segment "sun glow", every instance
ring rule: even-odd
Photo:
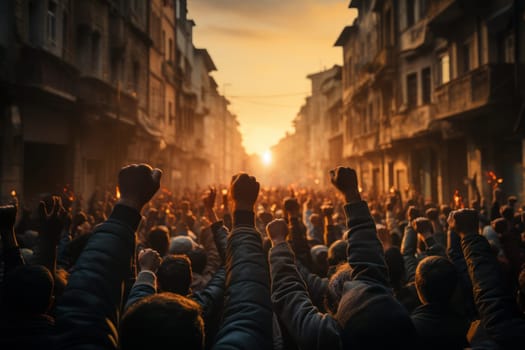
[[[261,158],[263,165],[267,166],[271,165],[272,161],[272,155],[270,151],[268,150],[263,153]]]

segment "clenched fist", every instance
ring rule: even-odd
[[[150,200],[160,187],[160,180],[163,172],[159,169],[152,169],[148,164],[134,164],[123,167],[120,171],[118,177],[118,184],[121,197],[118,203],[124,205],[128,206],[140,211],[145,204]]]
[[[229,193],[230,193],[233,204],[234,211],[238,210],[249,211],[254,211],[254,206],[258,196],[260,185],[256,180],[256,178],[245,173],[240,173],[232,177],[232,180]]]
[[[148,248],[140,251],[138,258],[139,266],[141,271],[147,270],[156,273],[160,264],[162,260],[158,252],[155,250]]]
[[[342,167],[340,166],[335,169],[330,171],[331,179],[332,184],[344,195],[347,203],[351,203],[360,201],[361,199],[359,192],[357,177],[355,170],[347,167]]]
[[[461,235],[472,234],[478,233],[479,223],[479,214],[477,210],[473,209],[461,209],[453,211],[449,214],[448,220],[449,228],[453,230],[457,233]]]
[[[272,221],[266,226],[266,230],[269,237],[271,241],[273,246],[286,241],[286,237],[288,234],[288,226],[285,220],[281,219],[277,219]]]

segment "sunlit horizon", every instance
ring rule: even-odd
[[[311,90],[310,83],[306,76],[312,73],[331,68],[335,64],[342,64],[342,56],[341,49],[332,47],[343,27],[351,24],[356,14],[354,10],[348,10],[348,0],[327,0],[323,1],[307,0],[292,0],[286,1],[274,0],[248,1],[226,0],[193,0],[188,3],[189,9],[188,16],[195,21],[194,38],[197,47],[206,47],[218,69],[213,75],[219,86],[219,92],[227,97],[231,102],[230,109],[238,118],[245,148],[247,153],[261,156],[289,132],[293,130],[292,122]]]

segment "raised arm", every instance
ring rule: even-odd
[[[77,261],[66,288],[56,308],[56,324],[60,335],[59,348],[70,349],[118,349],[118,327],[124,281],[129,275],[133,261],[135,246],[135,232],[141,219],[140,210],[159,189],[161,173],[158,169],[153,170],[150,166],[143,164],[123,167],[119,174],[119,186],[121,197],[108,220],[97,227]]]
[[[474,300],[480,316],[481,323],[489,336],[504,348],[513,348],[513,344],[523,344],[525,340],[525,318],[519,311],[516,303],[512,295],[506,292],[497,261],[486,238],[478,234],[478,225],[479,215],[477,211],[472,209],[463,209],[452,212],[449,218],[449,227],[459,233],[463,252],[468,267],[468,271],[473,287]]]
[[[384,256],[382,244],[377,237],[376,227],[366,202],[362,201],[358,189],[357,176],[355,170],[349,168],[339,167],[331,172],[331,179],[332,183],[344,196],[347,204],[344,207],[347,220],[348,238],[348,262],[352,270],[352,280],[359,280],[375,282],[383,285],[388,286],[388,274]]]
[[[243,173],[233,177],[230,192],[233,203],[233,230],[228,239],[226,271],[226,281],[225,304],[223,324],[217,335],[217,341],[213,349],[270,349],[272,345],[272,313],[270,296],[269,275],[268,267],[262,246],[261,236],[255,229],[255,218],[254,207],[259,191],[260,186],[256,179]]]
[[[331,317],[320,312],[314,305],[307,290],[307,287],[297,268],[294,255],[286,239],[288,229],[285,220],[279,219],[271,222],[267,227],[267,231],[272,243],[272,248],[270,252],[270,257],[272,284],[272,300],[275,311],[295,342],[302,350],[323,348],[332,349],[342,348],[336,321]]]

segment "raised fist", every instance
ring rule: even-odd
[[[276,245],[285,241],[288,234],[288,226],[285,220],[281,219],[277,219],[272,221],[266,226],[266,230],[269,237],[272,243],[272,245]]]
[[[204,207],[208,210],[212,210],[214,208],[215,204],[216,194],[217,192],[215,188],[213,187],[209,187],[209,189],[206,193],[202,198],[203,203]]]
[[[13,205],[3,205],[5,206],[0,206],[0,229],[3,230],[12,230],[14,227],[16,219],[17,211],[17,206]]]
[[[121,197],[119,201],[119,204],[127,205],[139,211],[150,200],[160,187],[160,181],[162,173],[161,169],[152,169],[148,164],[134,164],[123,167],[120,171],[118,177],[118,184]]]
[[[63,229],[66,224],[68,213],[63,207],[61,197],[56,196],[52,196],[50,204],[50,211],[46,207],[46,203],[42,200],[39,205],[40,234],[44,237],[51,240],[51,241],[58,242]]]
[[[287,217],[298,217],[300,213],[300,206],[296,198],[294,197],[288,197],[284,199],[284,201],[283,205],[285,213]]]
[[[139,266],[141,271],[147,270],[155,273],[160,265],[162,259],[157,251],[149,248],[140,251],[138,258]]]
[[[433,232],[433,228],[432,224],[429,219],[422,217],[418,217],[412,221],[412,226],[414,230],[416,233],[421,234],[425,237],[431,236]]]
[[[360,201],[361,199],[359,192],[357,177],[355,170],[347,167],[343,167],[339,166],[334,170],[330,170],[331,182],[345,197],[346,202],[349,203]]]
[[[254,206],[258,196],[260,185],[256,180],[256,178],[245,173],[241,173],[233,176],[230,188],[230,193],[233,204],[234,210],[254,211]]]
[[[466,208],[453,211],[449,214],[448,220],[449,228],[453,230],[457,233],[461,235],[478,233],[479,221],[479,212],[474,209],[468,209]]]
[[[334,213],[334,209],[332,205],[330,204],[324,204],[321,208],[322,213],[324,217],[331,217],[333,214]]]

